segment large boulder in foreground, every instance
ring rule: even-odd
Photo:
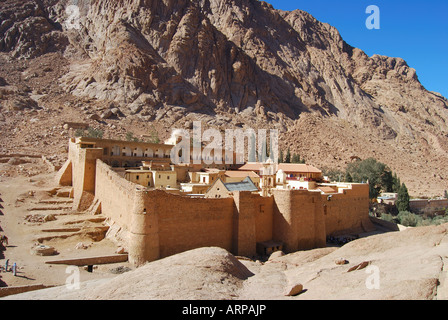
[[[122,274],[111,279],[89,281],[81,284],[80,290],[70,290],[63,286],[46,290],[37,291],[15,296],[7,297],[11,299],[104,299],[110,300],[114,299],[134,299],[143,300],[147,299],[174,300],[190,300],[210,299],[215,300],[228,299],[232,296],[236,296],[245,279],[253,275],[238,259],[224,249],[213,247],[192,250],[149,263],[132,271]]]
[[[239,260],[224,249],[212,247],[192,250],[149,263],[132,271],[107,279],[82,282],[79,290],[69,290],[64,286],[6,297],[10,299],[149,299],[180,300],[228,300],[232,299],[247,300],[299,299],[362,300],[421,300],[448,299],[447,267],[448,263],[448,224],[445,225],[413,228],[398,232],[391,232],[358,239],[340,248],[332,247],[299,252],[276,257],[264,263],[243,259]],[[343,264],[338,264],[334,262],[342,257],[347,262]]]

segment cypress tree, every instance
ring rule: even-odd
[[[292,157],[291,163],[300,163],[300,156],[296,154],[295,153]]]
[[[410,206],[409,204],[410,200],[410,196],[409,195],[408,190],[405,184],[403,183],[400,188],[398,192],[397,201],[396,206],[399,212],[405,211],[409,211],[410,210]]]
[[[285,163],[291,163],[291,155],[290,150],[288,147],[287,153],[285,159]]]
[[[353,179],[349,172],[346,172],[345,177],[345,182],[353,182]]]

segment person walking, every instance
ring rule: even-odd
[[[12,267],[12,271],[14,276],[16,276],[17,266],[17,265],[15,262]]]

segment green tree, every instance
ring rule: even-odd
[[[409,206],[410,201],[410,197],[406,185],[403,183],[400,188],[398,192],[397,200],[396,202],[396,206],[399,212],[405,211],[409,211],[410,209],[410,204]]]
[[[383,192],[393,192],[394,186],[394,179],[391,170],[390,171],[387,167],[383,172],[381,176],[381,183]]]
[[[397,193],[398,193],[399,190],[401,186],[401,182],[399,178],[398,178],[396,173],[394,173],[393,176],[392,188],[392,192]]]
[[[339,169],[324,167],[322,169],[323,176],[327,176],[328,177],[330,181],[339,181],[347,174]]]
[[[347,173],[352,177],[353,181],[358,183],[365,182],[363,183],[369,182],[369,193],[371,199],[377,198],[381,191],[381,190],[385,190],[383,184],[384,182],[382,178],[385,171],[389,170],[386,165],[380,162],[373,158],[369,158],[364,160],[351,163],[347,166]]]
[[[291,153],[289,148],[288,148],[285,159],[285,163],[291,163]]]
[[[297,154],[293,154],[291,161],[291,163],[300,163],[301,160],[299,155]]]
[[[346,172],[344,180],[346,181],[344,182],[353,182],[353,180],[349,172]]]
[[[279,163],[284,163],[284,159],[283,150],[280,150],[279,155]]]

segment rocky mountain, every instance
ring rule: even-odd
[[[5,0],[0,2],[0,93],[2,132],[1,148],[4,152],[19,149],[54,152],[63,152],[67,137],[74,132],[62,130],[62,121],[84,122],[105,132],[105,137],[123,136],[129,131],[141,136],[156,129],[162,139],[168,136],[172,128],[190,127],[194,119],[222,130],[237,127],[264,128],[279,128],[281,135],[281,147],[298,153],[313,165],[343,168],[354,155],[361,158],[375,157],[395,170],[414,195],[441,195],[448,186],[448,176],[444,170],[448,164],[448,100],[439,94],[427,91],[418,80],[417,73],[402,59],[375,55],[371,57],[346,43],[334,27],[318,21],[307,13],[299,10],[288,12],[274,9],[269,3],[253,0],[75,0]],[[74,4],[76,11],[66,11]],[[104,112],[111,109],[120,112]]]

